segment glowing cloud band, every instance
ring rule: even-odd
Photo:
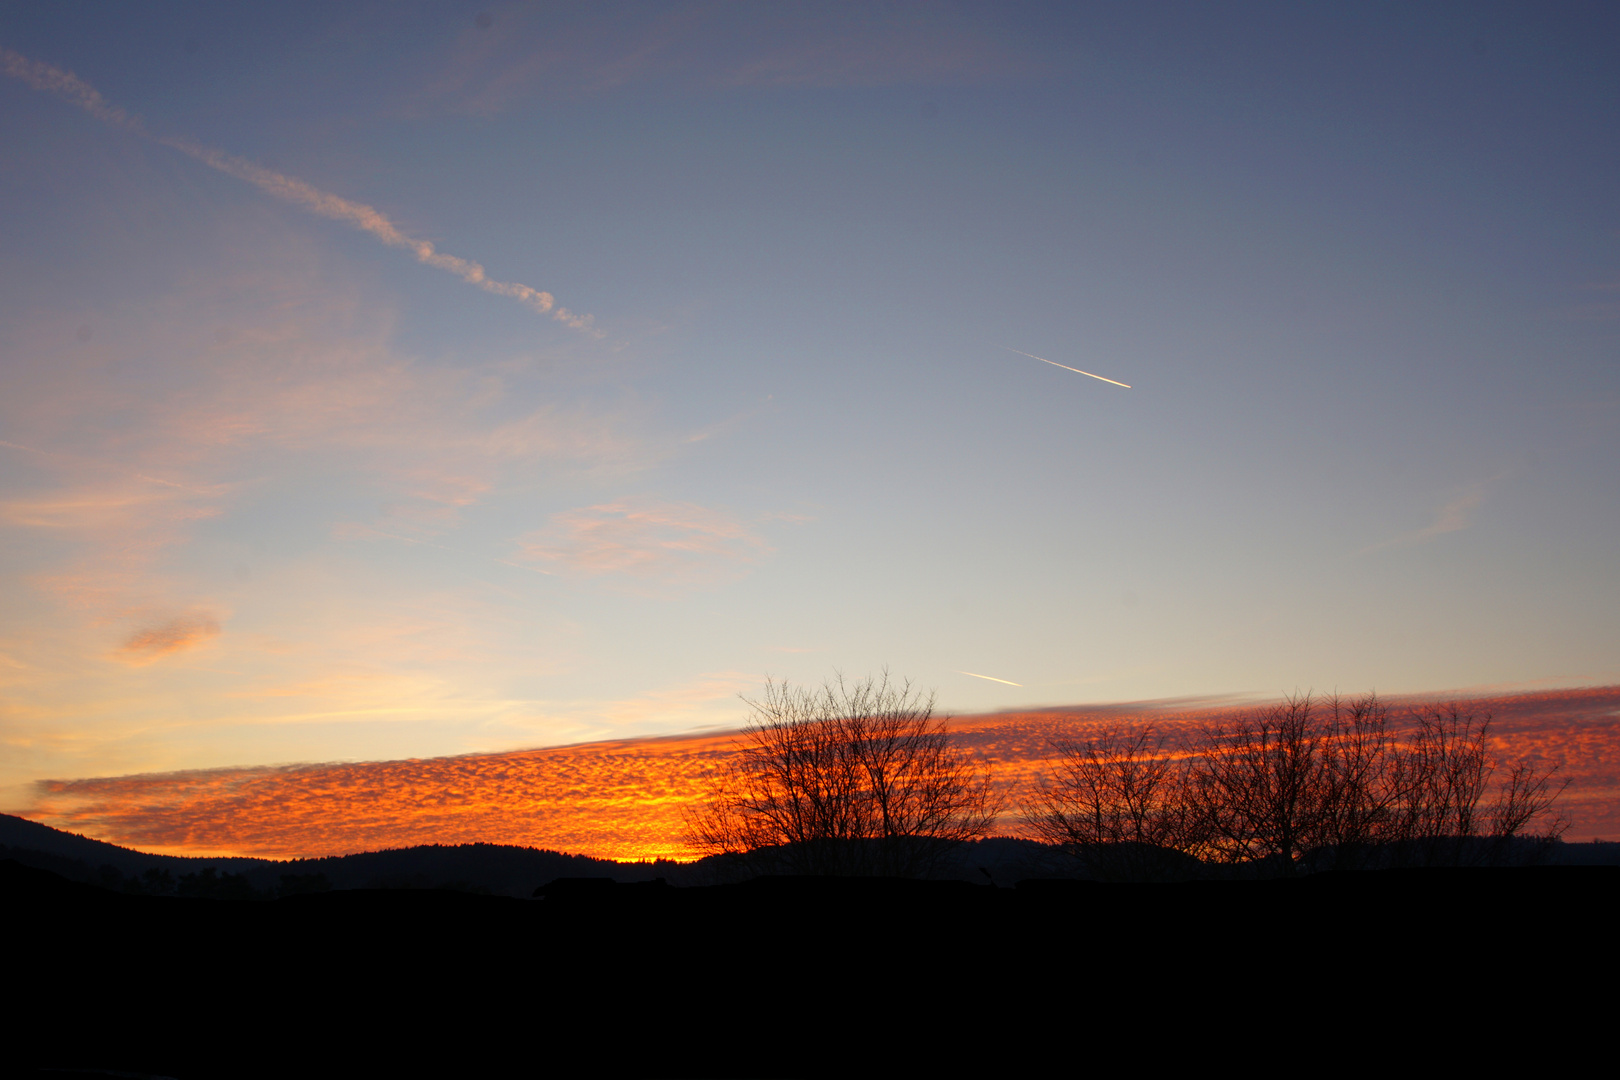
[[[52,826],[146,850],[191,854],[305,857],[433,843],[504,842],[614,858],[686,857],[682,810],[705,797],[707,781],[737,749],[735,734],[728,732],[428,759],[228,769],[40,782],[32,805],[14,812]],[[1620,687],[1610,686],[1471,699],[1465,707],[1493,717],[1491,744],[1506,759],[1525,757],[1574,781],[1557,806],[1572,822],[1567,839],[1620,838]],[[950,719],[952,740],[988,766],[1016,808],[1050,770],[1053,740],[1086,738],[1123,722],[1150,721],[1169,736],[1238,715],[1245,706],[1183,701],[1060,708]],[[1014,808],[996,827],[1002,835],[1022,833],[1022,819]]]

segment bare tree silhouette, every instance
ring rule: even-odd
[[[1166,736],[1151,726],[1113,726],[1086,740],[1056,741],[1058,779],[1037,791],[1025,812],[1038,837],[1078,858],[1092,876],[1102,880],[1147,880],[1170,879],[1187,875],[1187,848],[1201,846],[1191,841],[1195,831],[1187,789],[1189,775],[1183,761],[1173,755]]]
[[[1193,803],[1192,814],[1203,826],[1209,851],[1224,863],[1273,862],[1286,870],[1319,839],[1327,789],[1327,733],[1313,715],[1311,698],[1296,696],[1268,709],[1242,717],[1233,723],[1207,726],[1200,733],[1188,791]]]
[[[952,745],[943,721],[933,718],[934,698],[915,691],[909,681],[894,685],[885,674],[847,685],[841,676],[814,691],[771,681],[760,700],[744,699],[754,711],[735,758],[716,778],[704,804],[686,812],[687,842],[704,854],[728,855],[749,871],[825,875],[928,876],[958,843],[983,837],[999,809],[988,771]]]
[[[1115,727],[1086,742],[1055,742],[1055,773],[1025,809],[1038,836],[1071,851],[1094,877],[1143,880],[1188,873],[1188,858],[1284,874],[1303,869],[1352,869],[1382,865],[1459,865],[1532,859],[1562,835],[1567,823],[1551,810],[1566,783],[1524,761],[1501,771],[1489,743],[1490,716],[1480,717],[1457,705],[1426,707],[1396,721],[1377,696],[1317,699],[1306,693],[1220,724],[1202,726],[1174,745],[1151,725]]]
[[[1569,781],[1556,779],[1553,770],[1538,771],[1527,761],[1510,764],[1490,806],[1480,806],[1500,765],[1489,747],[1490,716],[1480,718],[1454,704],[1423,708],[1414,719],[1414,731],[1397,758],[1401,792],[1392,839],[1400,845],[1403,862],[1461,864],[1498,861],[1527,841],[1531,850],[1557,840],[1568,824],[1550,809]],[[1532,830],[1537,821],[1551,818],[1540,832]]]
[[[1390,732],[1390,709],[1373,694],[1344,700],[1335,695],[1326,700],[1325,762],[1320,778],[1321,802],[1314,842],[1332,853],[1334,869],[1361,869],[1373,847],[1388,840],[1391,816],[1402,795],[1402,772]]]

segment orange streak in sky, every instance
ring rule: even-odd
[[[609,858],[690,857],[681,837],[681,808],[702,794],[704,780],[732,753],[734,733],[639,739],[513,752],[397,761],[229,769],[43,782],[36,805],[22,814],[37,821],[139,849],[184,854],[314,857],[421,844],[482,842],[527,845]],[[1472,699],[1468,707],[1493,714],[1492,740],[1503,759],[1526,757],[1574,781],[1558,804],[1572,823],[1566,839],[1620,838],[1620,686]],[[958,743],[985,761],[1010,797],[998,832],[1018,834],[1020,795],[1038,782],[1053,738],[1078,736],[1109,723],[1141,718],[1171,731],[1239,711],[1233,708],[1159,706],[1081,707],[955,718],[949,725]]]

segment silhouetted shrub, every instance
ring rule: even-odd
[[[934,699],[913,691],[909,683],[893,686],[886,675],[847,686],[841,678],[813,691],[770,682],[761,701],[746,700],[754,712],[736,756],[714,781],[705,803],[686,814],[688,843],[700,853],[727,856],[749,872],[827,875],[927,876],[941,865],[955,845],[984,836],[997,810],[989,773],[952,745],[942,722],[932,718]]]
[[[1389,709],[1374,696],[1320,701],[1304,694],[1228,722],[1206,725],[1174,744],[1150,724],[1111,728],[1088,740],[1055,742],[1055,774],[1025,809],[1040,838],[1068,850],[1093,877],[1124,880],[1180,879],[1211,863],[1271,873],[1404,865],[1476,865],[1531,861],[1548,852],[1566,826],[1551,810],[1563,786],[1525,761],[1501,769],[1488,744],[1489,721],[1454,705],[1422,708],[1393,724]]]

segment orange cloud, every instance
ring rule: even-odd
[[[196,647],[218,636],[221,632],[220,624],[213,616],[203,613],[187,613],[150,623],[136,630],[124,641],[119,651],[123,658],[131,662],[146,663],[177,652]]]
[[[551,562],[587,576],[613,575],[678,587],[705,583],[735,574],[740,565],[757,561],[771,550],[763,539],[726,514],[689,503],[622,500],[554,514],[549,527],[521,539],[522,558]]]
[[[1488,486],[1501,477],[1494,477],[1488,480],[1475,482],[1468,485],[1456,496],[1437,508],[1432,522],[1423,528],[1363,548],[1358,555],[1393,547],[1402,547],[1426,543],[1448,533],[1460,531],[1471,526],[1475,514],[1484,503]]]
[[[43,782],[25,817],[139,849],[198,854],[308,857],[431,843],[487,842],[537,846],[619,859],[685,856],[680,810],[702,794],[704,782],[733,752],[733,733],[718,733],[418,760],[248,768]],[[1620,838],[1620,686],[1475,699],[1472,708],[1492,715],[1495,747],[1504,758],[1527,757],[1543,768],[1556,765],[1572,782],[1559,805],[1572,821],[1569,839]],[[1130,718],[1144,718],[1171,730],[1228,715],[1233,707],[1149,705],[1067,708],[957,718],[949,723],[956,741],[989,765],[1013,806],[1041,778],[1052,741]],[[1016,834],[1022,826],[1015,811],[1002,819],[1000,831]]]

